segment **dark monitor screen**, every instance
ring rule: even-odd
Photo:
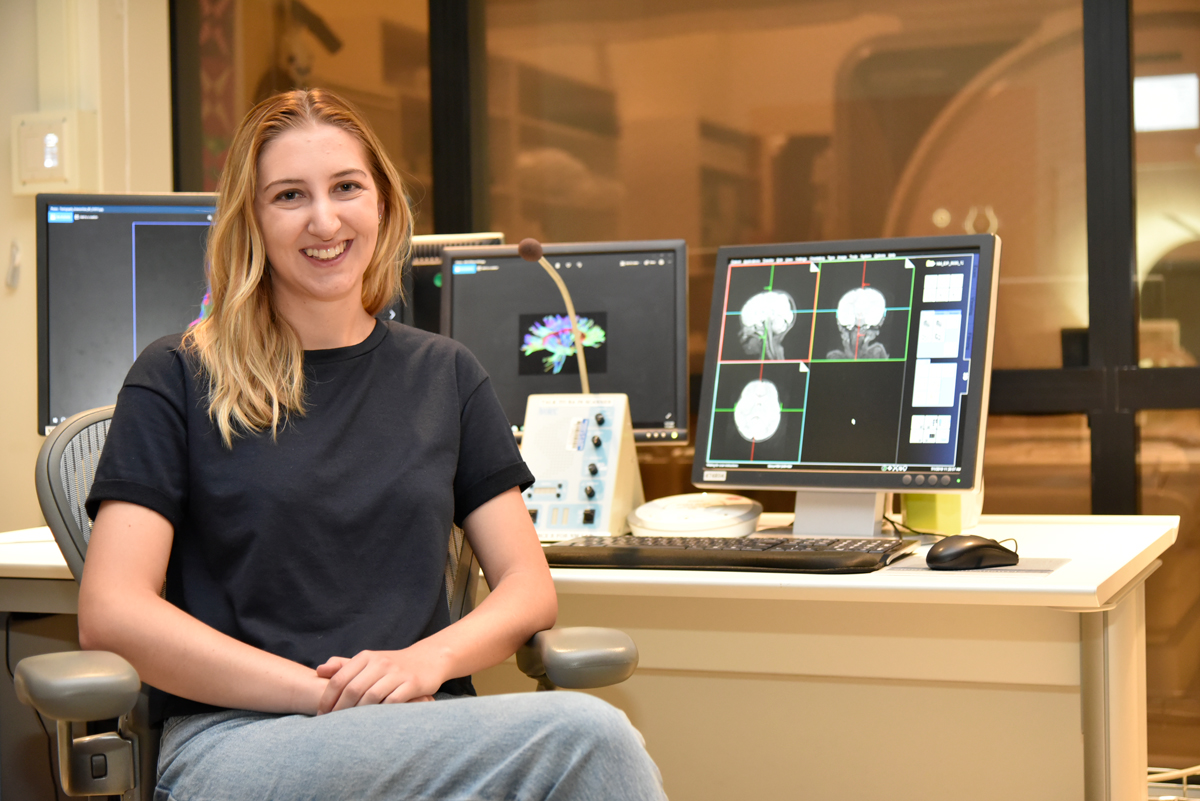
[[[849,489],[887,491],[969,490],[975,487],[981,470],[982,439],[987,401],[999,242],[991,235],[856,241],[721,248],[718,255],[692,481],[703,487]]]
[[[592,392],[628,394],[636,441],[680,444],[688,440],[686,249],[683,240],[652,241],[545,245],[545,258],[555,267],[571,294],[585,342],[585,359]],[[570,329],[566,308],[553,280],[539,264],[523,260],[512,245],[496,247],[447,248],[444,259],[442,332],[465,344],[485,366],[515,433],[523,426],[527,397],[532,394],[580,392],[579,367],[570,337],[559,336]]]
[[[182,331],[199,315],[206,285],[204,264],[207,235],[215,207],[215,194],[78,195],[74,194],[42,194],[37,197],[38,313],[39,352],[39,432],[44,432],[76,412],[113,403],[131,365],[142,349],[161,336]]]

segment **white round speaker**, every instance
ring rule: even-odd
[[[669,496],[645,503],[629,514],[627,520],[635,536],[687,536],[738,537],[754,533],[763,508],[760,502],[738,495],[706,492]]]

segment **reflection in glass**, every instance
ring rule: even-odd
[[[1200,761],[1200,580],[1200,518],[1196,517],[1200,500],[1200,410],[1150,411],[1139,414],[1141,441],[1139,456],[1143,514],[1180,515],[1181,521],[1177,542],[1162,556],[1163,566],[1146,581],[1147,681],[1149,724],[1148,733],[1151,764],[1172,767],[1187,767]]]
[[[1005,3],[1002,9],[965,1],[941,4],[935,19],[922,4],[906,0],[865,8],[753,0],[716,11],[711,3],[601,4],[579,0],[489,0],[487,9],[491,225],[513,239],[532,235],[550,240],[683,237],[689,242],[693,373],[701,368],[715,248],[728,244],[995,231],[1005,240],[995,356],[997,367],[1055,367],[1061,365],[1061,330],[1087,326],[1086,223],[1081,17],[1079,0]]]
[[[1168,12],[1149,2],[1134,3],[1135,88],[1137,244],[1137,264],[1141,290],[1141,367],[1195,366],[1200,355],[1200,131],[1200,119],[1193,120],[1193,105],[1200,107],[1200,2],[1177,4]]]
[[[433,233],[432,206],[429,196],[432,180],[428,51],[428,4],[417,0],[357,0],[353,3],[339,3],[328,0],[243,0],[237,3],[199,3],[199,30],[176,33],[200,43],[198,64],[181,64],[181,69],[199,69],[200,137],[200,153],[181,152],[183,161],[200,159],[200,170],[187,163],[181,165],[181,175],[195,175],[195,184],[181,189],[212,191],[216,185],[236,125],[253,104],[279,91],[304,87],[320,87],[334,90],[359,108],[372,125],[403,175],[416,211],[417,233]]]

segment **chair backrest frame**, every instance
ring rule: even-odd
[[[36,491],[43,515],[76,581],[81,579],[91,524],[84,510],[84,505],[95,474],[95,469],[115,406],[110,405],[79,413],[69,418],[52,430],[40,449],[35,468]]]

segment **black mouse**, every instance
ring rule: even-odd
[[[1018,554],[994,540],[975,535],[955,535],[943,538],[931,547],[926,558],[928,567],[935,570],[958,570],[1017,565],[1019,560]]]

